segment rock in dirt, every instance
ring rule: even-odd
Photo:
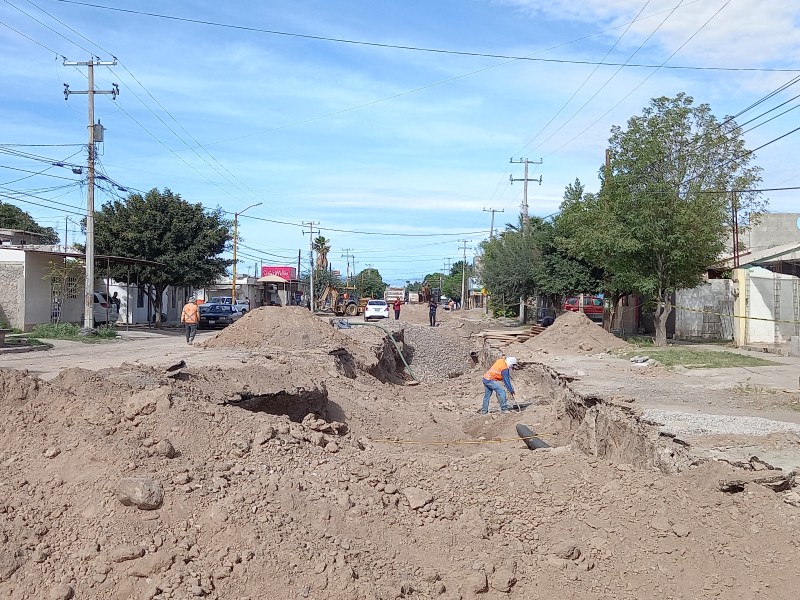
[[[501,592],[508,593],[516,582],[516,579],[513,573],[505,569],[501,569],[494,574],[491,581],[491,587],[496,590]]]
[[[402,489],[402,492],[408,501],[411,509],[416,510],[433,501],[433,496],[428,492],[419,488],[412,487]]]
[[[49,600],[69,600],[74,596],[74,591],[72,587],[68,585],[64,584],[60,584],[51,588],[49,594]]]
[[[174,447],[168,439],[164,439],[156,444],[155,449],[155,453],[160,456],[170,459],[174,458],[176,455],[176,451]]]
[[[487,577],[483,572],[479,573],[476,573],[469,576],[466,583],[466,589],[468,593],[475,594],[482,594],[487,592],[489,588]]]
[[[124,413],[125,419],[132,420],[138,416],[153,414],[156,411],[159,401],[163,402],[166,397],[168,403],[169,394],[168,390],[164,388],[156,388],[158,389],[147,390],[134,394],[125,404]]]
[[[124,545],[116,548],[110,553],[110,558],[112,562],[119,563],[129,561],[142,557],[144,555],[144,551],[141,547],[132,545]]]
[[[125,478],[120,480],[117,486],[117,497],[122,504],[126,506],[135,506],[142,510],[155,510],[162,506],[164,498],[164,492],[162,486],[158,481],[147,478]]]
[[[162,551],[145,556],[133,564],[128,570],[128,574],[135,577],[147,578],[167,570],[171,567],[175,559],[175,552]]]
[[[565,540],[554,545],[551,549],[551,554],[555,555],[557,558],[569,560],[575,560],[579,558],[581,554],[581,552],[574,540]]]

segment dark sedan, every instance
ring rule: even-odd
[[[234,322],[240,318],[242,315],[229,304],[208,303],[200,305],[199,310],[200,315],[199,320],[198,329],[220,327],[224,327]]]

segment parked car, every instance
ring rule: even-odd
[[[209,299],[208,303],[234,305],[239,312],[242,314],[246,313],[249,308],[249,301],[237,299],[235,305],[232,301],[232,297],[228,296],[216,296]]]
[[[230,304],[205,303],[199,306],[199,318],[198,329],[220,327],[224,327],[231,324],[240,318],[241,314]]]
[[[94,325],[102,325],[110,323],[115,323],[118,319],[119,315],[117,307],[115,303],[111,301],[107,293],[94,291],[93,311],[92,309]]]
[[[367,302],[364,313],[364,320],[367,321],[374,319],[389,318],[389,307],[386,301],[381,299],[374,299]]]
[[[584,295],[582,310],[586,316],[593,320],[597,320],[602,321],[604,312],[604,302],[602,297],[596,296]],[[579,312],[579,297],[570,297],[564,302],[563,311]]]

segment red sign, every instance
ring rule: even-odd
[[[272,275],[278,276],[287,280],[296,280],[296,268],[288,266],[262,266],[261,271],[261,277]]]

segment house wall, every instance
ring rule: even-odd
[[[120,301],[119,317],[117,323],[140,324],[145,324],[151,321],[155,311],[152,301],[148,299],[148,295],[146,291],[140,301],[139,287],[135,284],[128,285],[111,280],[108,284],[108,293],[110,298],[116,292]],[[166,316],[165,322],[172,323],[179,322],[181,310],[188,295],[186,289],[168,286],[162,296],[162,311]],[[106,290],[106,282],[102,281],[96,286],[96,290]],[[144,306],[139,306],[140,302]]]
[[[760,216],[758,223],[750,227],[747,249],[752,250],[758,250],[793,243],[800,243],[800,228],[798,228],[798,219],[800,219],[800,213],[767,213]]]
[[[0,249],[0,321],[8,323],[12,328],[24,328],[24,253],[19,251]]]
[[[779,344],[786,342],[795,332],[797,328],[795,324],[798,298],[797,278],[787,275],[775,274],[765,269],[757,267],[748,270],[748,289],[745,343],[756,343]],[[775,302],[776,294],[776,281],[780,282],[778,287],[779,305],[776,312]],[[776,336],[776,319],[778,319]]]
[[[675,329],[674,338],[689,340],[717,339],[730,340],[734,338],[734,325],[733,310],[735,298],[735,291],[733,283],[730,279],[713,279],[694,288],[678,290],[675,296]],[[711,306],[710,314],[703,314]]]
[[[25,253],[25,276],[24,280],[25,294],[25,310],[24,327],[26,331],[31,330],[35,325],[51,323],[53,313],[52,290],[52,278],[49,274],[51,269],[50,262],[64,260],[58,257],[51,255],[32,253]],[[83,281],[79,281],[76,298],[65,298],[62,303],[60,321],[82,324],[84,311],[84,288]]]

